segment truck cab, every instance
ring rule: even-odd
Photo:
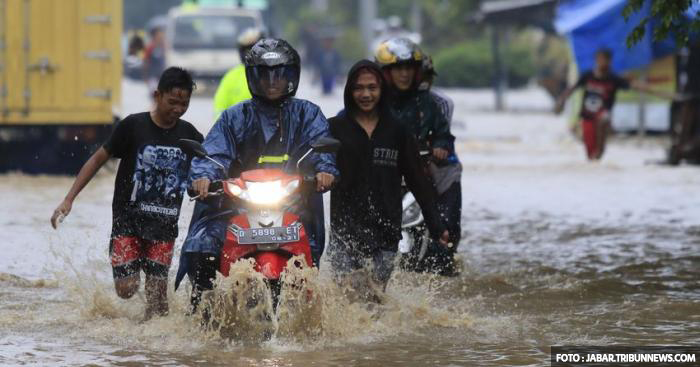
[[[186,8],[172,8],[169,13],[166,28],[166,65],[183,67],[191,72],[197,81],[215,85],[228,70],[241,63],[237,47],[237,40],[240,34],[250,28],[264,29],[260,10],[231,7],[208,7]]]

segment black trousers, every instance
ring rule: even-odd
[[[191,278],[193,286],[192,288],[191,301],[190,299],[193,313],[201,301],[202,293],[205,291],[213,289],[213,283],[216,277],[216,272],[219,266],[219,257],[204,253],[190,253],[188,256],[188,261],[191,261],[192,276]]]
[[[461,184],[459,181],[454,183],[444,192],[438,197],[437,208],[443,222],[450,234],[450,240],[454,245],[453,249],[456,250],[461,238],[461,227],[462,199]]]
[[[437,206],[443,222],[450,234],[450,242],[454,245],[450,248],[446,248],[437,241],[432,241],[426,254],[418,269],[424,271],[445,276],[454,276],[459,274],[459,270],[455,266],[454,255],[458,247],[461,236],[461,209],[462,199],[460,182],[455,182],[443,193],[438,198]]]

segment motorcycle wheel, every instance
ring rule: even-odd
[[[407,253],[402,255],[399,261],[400,268],[405,271],[420,272],[424,269],[423,259],[425,256],[430,240],[428,235],[426,226],[422,224],[415,227],[409,228],[406,229],[413,243],[411,250]]]
[[[280,295],[282,286],[280,279],[272,279],[267,281],[267,285],[270,292],[270,297],[271,295],[273,313],[276,313],[278,304],[280,299]]]

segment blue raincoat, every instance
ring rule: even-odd
[[[331,137],[328,124],[319,107],[305,100],[290,98],[278,106],[270,106],[254,98],[240,103],[224,111],[207,136],[203,144],[209,156],[226,167],[226,171],[207,159],[194,158],[191,164],[189,181],[207,177],[212,181],[239,176],[242,171],[260,168],[280,168],[290,173],[297,173],[296,163],[310,148],[310,144],[322,137]],[[176,290],[183,277],[193,268],[188,259],[192,253],[219,255],[225,236],[227,223],[238,211],[225,197],[207,198],[206,203],[197,203],[181,253],[180,264],[175,282]],[[322,200],[320,194],[308,194],[302,201],[302,221],[309,230],[312,249],[315,261],[322,255],[322,239],[314,240],[323,234]],[[333,154],[311,154],[300,167],[303,174],[330,173],[338,179],[339,175]]]

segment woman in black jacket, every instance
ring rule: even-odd
[[[355,64],[350,71],[344,94],[345,110],[336,117],[329,119],[331,134],[343,144],[337,155],[337,165],[343,178],[331,193],[331,239],[329,248],[331,265],[336,272],[342,274],[362,268],[367,260],[373,263],[373,280],[384,290],[390,277],[401,234],[402,200],[401,183],[403,177],[422,209],[431,236],[446,246],[449,235],[441,221],[436,206],[436,195],[420,160],[417,143],[413,135],[400,124],[392,120],[384,105],[383,93],[385,84],[379,65],[367,60],[362,60]]]

